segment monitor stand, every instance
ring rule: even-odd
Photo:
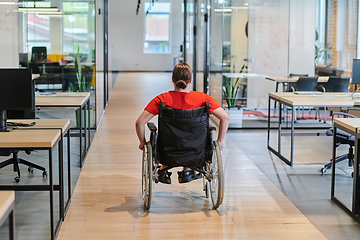
[[[7,128],[7,111],[5,110],[0,110],[0,132],[9,132],[13,130],[13,128]]]

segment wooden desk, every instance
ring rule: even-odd
[[[8,122],[29,124],[33,122],[37,123],[33,126],[29,127],[24,127],[18,126],[17,129],[25,130],[44,129],[59,129],[61,132],[61,142],[63,142],[63,138],[67,135],[67,154],[68,166],[67,170],[68,178],[68,197],[67,201],[63,204],[64,206],[64,214],[63,218],[65,218],[65,216],[69,207],[71,200],[72,193],[71,184],[71,159],[70,148],[71,150],[70,143],[70,119],[10,119],[12,120],[8,120]],[[64,189],[61,190],[64,192]]]
[[[283,92],[285,92],[285,84],[292,83],[296,83],[298,81],[299,77],[300,76],[295,76],[293,77],[266,77],[266,79],[272,81],[276,82],[276,87],[275,92],[278,92],[278,87],[280,83],[283,85]],[[327,76],[320,76],[318,79],[318,83],[326,83],[328,81],[329,77]]]
[[[49,152],[49,173],[48,177],[49,181],[49,185],[1,185],[0,190],[30,191],[49,191],[50,195],[50,220],[51,240],[55,239],[60,228],[63,218],[63,198],[64,194],[63,189],[63,145],[61,135],[61,131],[58,129],[32,129],[26,130],[16,129],[10,132],[0,132],[0,149],[23,150],[45,150]],[[59,184],[55,185],[53,181],[53,162],[52,157],[54,148],[58,145],[59,163]],[[60,214],[58,223],[54,227],[54,190],[59,191],[59,210]]]
[[[352,201],[352,205],[351,209],[345,206],[335,195],[335,180],[336,176],[335,171],[335,161],[332,161],[332,170],[331,193],[331,199],[342,208],[350,215],[356,220],[360,223],[360,189],[359,162],[360,132],[360,118],[338,118],[334,119],[333,128],[333,132],[335,133],[338,128],[354,136],[355,136],[354,153],[355,151],[354,157],[354,161],[353,170],[354,168],[353,177],[353,184]],[[336,159],[336,134],[333,133],[332,158],[332,159]]]
[[[349,107],[360,106],[360,99],[352,99],[351,94],[349,93],[325,93],[321,95],[299,95],[292,92],[287,92],[283,93],[269,93],[268,110],[268,134],[267,145],[268,149],[272,152],[288,165],[293,166],[293,155],[294,137],[295,107],[301,106],[324,107]],[[290,160],[289,160],[281,154],[281,141],[282,107],[283,105],[291,108],[291,139]],[[271,100],[279,103],[279,114],[278,131],[278,135],[277,150],[276,150],[270,146],[270,104]]]
[[[77,108],[82,109],[85,117],[84,122],[84,126],[82,129],[82,114],[80,114],[80,125],[79,129],[80,133],[80,145],[79,149],[80,153],[80,167],[83,167],[83,162],[90,146],[90,124],[87,125],[87,121],[90,123],[90,92],[63,92],[65,93],[60,93],[49,95],[35,95],[35,103],[37,107],[73,107]],[[83,152],[82,141],[82,131],[84,130],[84,154]]]
[[[9,222],[9,238],[10,240],[14,240],[15,238],[15,221],[14,214],[15,196],[14,191],[0,191],[0,227],[8,218]]]

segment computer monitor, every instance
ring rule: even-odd
[[[9,131],[7,127],[7,111],[15,110],[20,111],[35,111],[35,88],[30,69],[0,69],[0,132]]]
[[[353,59],[352,75],[352,79],[351,83],[354,84],[360,84],[360,59]]]

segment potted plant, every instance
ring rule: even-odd
[[[79,46],[77,52],[77,53],[74,58],[75,70],[76,77],[77,83],[77,87],[75,86],[70,82],[70,86],[73,92],[90,92],[91,86],[91,82],[87,83],[84,74],[83,76],[83,71],[81,65],[80,55],[79,50]],[[76,110],[75,108],[76,122],[76,127],[79,128],[80,126],[80,113],[81,111],[82,122],[81,127],[84,127],[85,121],[85,119],[84,112],[77,108]],[[93,125],[93,110],[94,109],[90,108],[90,123],[88,122],[87,124]]]
[[[225,76],[223,76],[224,81],[223,82],[223,93],[229,109],[232,107],[235,107],[236,99],[238,92],[240,87],[239,82],[240,77],[239,77],[235,79],[237,80],[233,81],[234,78],[230,78]],[[246,71],[246,65],[244,64],[239,72],[240,73],[244,73],[242,72]],[[235,73],[235,64],[233,68],[233,73]]]

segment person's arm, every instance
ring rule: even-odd
[[[146,142],[145,137],[145,124],[152,119],[155,115],[152,114],[146,110],[145,109],[136,121],[136,132],[140,142],[139,147],[140,150],[144,150],[144,146]]]
[[[219,127],[219,131],[217,141],[221,148],[223,148],[223,141],[228,128],[229,122],[229,117],[225,110],[223,108],[219,107],[212,112],[212,114],[220,120]]]

